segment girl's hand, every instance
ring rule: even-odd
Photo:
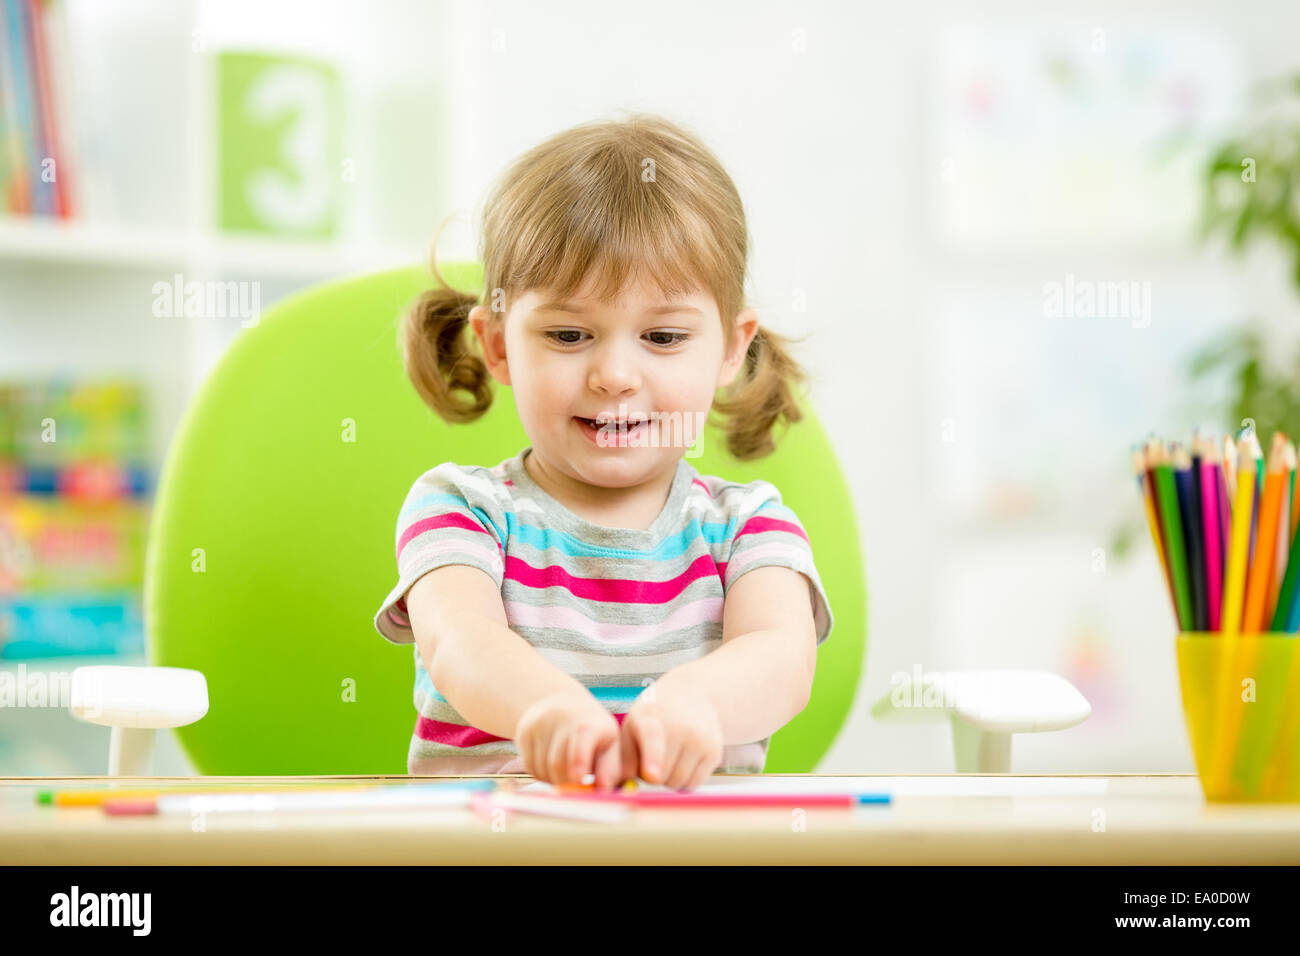
[[[637,698],[624,718],[621,730],[622,777],[638,775],[647,782],[661,784],[677,789],[693,789],[705,782],[722,761],[723,736],[718,715],[710,700],[690,686],[660,679]]]
[[[535,778],[552,784],[581,783],[584,774],[593,773],[597,790],[612,789],[621,779],[618,721],[588,693],[565,693],[546,697],[531,706],[521,717],[517,726],[514,742],[527,772]]]

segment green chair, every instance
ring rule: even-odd
[[[148,655],[153,665],[197,669],[206,676],[210,706],[205,717],[175,731],[198,772],[206,775],[403,774],[413,723],[413,651],[388,644],[373,628],[372,615],[396,578],[393,537],[397,513],[413,479],[441,461],[493,465],[527,445],[508,388],[501,387],[490,413],[470,425],[448,425],[424,406],[403,373],[396,332],[400,314],[415,295],[433,281],[425,269],[406,268],[327,284],[285,300],[240,334],[187,409],[163,468],[149,535],[145,589]],[[859,680],[865,648],[865,580],[851,498],[827,435],[811,412],[780,439],[776,453],[758,462],[738,463],[727,456],[721,436],[705,434],[705,453],[690,462],[700,471],[744,482],[760,476],[774,483],[806,526],[837,622],[821,649],[814,688],[807,709],[772,737],[766,769],[773,772],[810,772],[825,754],[846,718]],[[480,265],[462,262],[442,272],[457,288],[478,289],[483,281]]]

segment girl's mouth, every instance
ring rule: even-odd
[[[588,419],[575,416],[574,420],[588,436],[592,441],[607,446],[626,446],[628,437],[639,432],[646,424],[646,420],[638,420],[630,424],[626,422],[621,423],[613,421],[600,423],[593,419]]]

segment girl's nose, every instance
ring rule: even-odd
[[[615,343],[611,343],[602,348],[594,351],[592,364],[589,373],[588,385],[592,390],[616,396],[622,394],[639,390],[641,383],[640,371],[634,356],[630,354],[630,350]]]

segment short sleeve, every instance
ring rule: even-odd
[[[374,617],[374,626],[383,637],[396,644],[410,644],[414,641],[404,595],[420,577],[439,566],[466,565],[482,569],[501,587],[504,576],[504,513],[494,493],[486,469],[462,467],[448,461],[430,470],[416,480],[403,503],[396,525],[395,545],[398,579]]]
[[[735,528],[728,559],[723,572],[724,596],[742,575],[753,569],[770,566],[786,567],[803,573],[809,580],[817,645],[821,644],[829,635],[833,627],[833,616],[827,596],[815,565],[811,546],[807,533],[795,513],[782,502],[779,491],[769,482],[757,480],[734,490],[735,501],[729,525]]]

